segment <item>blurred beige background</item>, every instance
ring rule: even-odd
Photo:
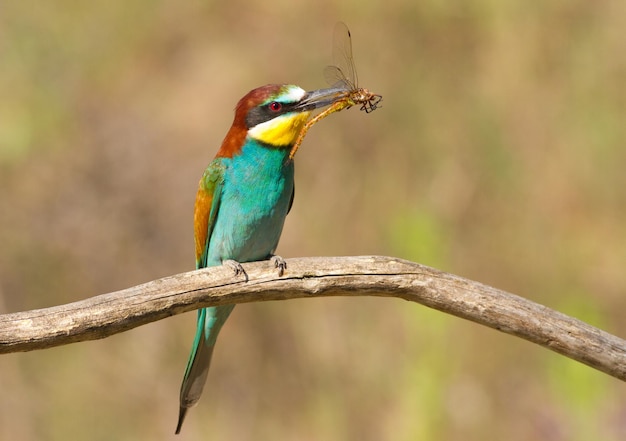
[[[297,84],[309,90],[325,86],[321,70],[329,63],[334,22],[342,19],[350,26],[361,84],[384,96],[383,108],[369,115],[351,108],[313,127],[297,156],[297,196],[278,251],[283,256],[382,254],[410,259],[508,290],[582,319],[622,337],[626,336],[626,1],[475,1],[291,2],[114,1],[94,3],[25,1],[0,3],[0,312],[11,312],[71,302],[193,268],[192,208],[197,182],[231,124],[235,102],[250,89],[271,82]],[[203,399],[190,414],[179,440],[626,440],[626,384],[526,342],[416,305],[390,299],[336,298],[240,305],[222,332]],[[179,387],[195,327],[192,312],[99,341],[0,357],[0,440],[117,440],[174,439]]]

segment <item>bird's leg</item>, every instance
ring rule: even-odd
[[[234,276],[243,275],[245,279],[246,282],[248,282],[248,276],[244,269],[240,263],[232,259],[227,259],[222,261],[222,265],[223,265],[229,268],[234,272]]]
[[[287,268],[287,264],[285,260],[280,256],[276,255],[271,255],[270,260],[278,272],[278,277],[282,277],[286,268]]]

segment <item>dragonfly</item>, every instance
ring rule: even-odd
[[[351,34],[346,24],[339,21],[335,26],[333,38],[333,50],[332,54],[334,65],[325,66],[324,76],[330,87],[329,92],[337,94],[332,105],[306,123],[295,142],[290,152],[289,159],[293,159],[308,130],[319,121],[331,114],[356,105],[361,105],[360,110],[370,113],[380,107],[382,96],[371,92],[367,89],[358,86],[358,77],[353,58],[352,49]]]
[[[324,73],[325,78],[328,84],[332,87],[347,92],[346,103],[348,104],[345,109],[357,104],[363,105],[359,108],[367,113],[375,111],[382,100],[382,96],[372,93],[368,90],[358,86],[358,77],[354,62],[352,51],[351,34],[346,24],[342,22],[338,22],[335,27],[333,41],[333,59],[334,65],[330,65],[325,68]]]

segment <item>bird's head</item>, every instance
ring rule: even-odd
[[[237,105],[233,123],[221,146],[218,156],[231,157],[240,151],[247,137],[272,147],[288,149],[292,146],[309,117],[312,110],[331,104],[337,99],[337,89],[323,89],[307,92],[296,85],[279,85],[271,84],[252,90],[241,99]]]

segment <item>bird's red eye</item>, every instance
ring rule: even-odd
[[[282,108],[282,104],[279,102],[274,101],[269,104],[269,109],[274,112],[277,112],[281,110]]]

